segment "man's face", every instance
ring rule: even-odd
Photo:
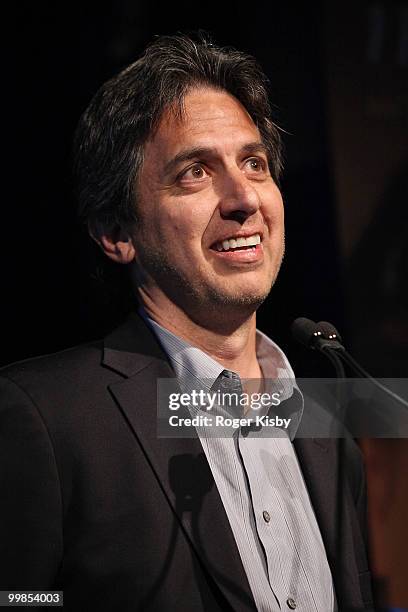
[[[253,310],[264,300],[276,278],[284,253],[284,215],[281,195],[269,172],[266,151],[257,128],[244,108],[234,97],[223,91],[201,88],[192,90],[185,96],[185,113],[181,120],[169,112],[165,112],[154,135],[145,145],[143,166],[139,175],[137,211],[139,220],[133,236],[137,261],[149,293],[160,291],[190,314],[222,307],[226,309],[249,307]]]

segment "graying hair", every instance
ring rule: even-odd
[[[183,114],[183,104],[186,93],[193,87],[206,86],[227,91],[238,99],[248,112],[258,129],[268,152],[269,168],[274,179],[278,184],[282,168],[282,146],[279,130],[272,119],[268,93],[268,82],[267,78],[253,57],[233,49],[216,47],[205,35],[200,34],[196,40],[185,35],[159,37],[147,47],[142,57],[104,84],[95,95],[79,121],[74,140],[74,157],[80,218],[93,233],[98,233],[97,228],[129,228],[137,221],[137,178],[143,162],[143,150],[145,142],[154,131],[164,111],[169,108],[179,116]]]

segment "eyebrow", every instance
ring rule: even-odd
[[[167,163],[164,168],[164,174],[167,175],[179,165],[184,162],[199,158],[215,156],[215,149],[210,147],[191,147],[180,152]],[[262,141],[255,141],[243,145],[239,151],[239,155],[246,154],[264,153],[268,158],[268,148]]]

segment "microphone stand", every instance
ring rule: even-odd
[[[336,550],[336,559],[342,559],[342,527],[344,519],[343,494],[344,484],[346,479],[345,470],[345,439],[340,430],[336,448],[337,463],[336,494],[335,504],[337,517],[335,546]],[[343,395],[340,381],[346,378],[345,369],[338,353],[331,343],[325,339],[321,338],[317,341],[319,351],[328,358],[335,370],[338,383],[336,387],[336,396],[338,407],[337,416],[339,417],[340,427],[346,420],[347,405],[343,402]],[[340,586],[340,592],[343,588],[343,573],[337,561],[335,568],[336,583]]]
[[[340,335],[332,324],[323,321],[317,324],[305,318],[299,318],[293,324],[292,329],[295,339],[309,348],[318,350],[330,360],[336,371],[337,380],[345,378],[345,372],[343,363],[359,377],[367,379],[378,389],[407,410],[408,402],[371,376],[347,351],[343,345]],[[345,458],[345,438],[340,437],[338,442],[337,451],[338,465],[337,492],[338,516],[336,549],[338,556],[341,552],[341,528],[344,518],[344,509],[342,504],[341,495],[344,485],[345,478],[344,467],[342,459]],[[338,584],[342,584],[343,580],[340,568],[335,564],[335,572]],[[342,421],[348,412],[346,403],[343,408]]]
[[[346,378],[345,368],[340,357],[344,348],[336,337],[327,337],[320,325],[306,319],[297,319],[293,326],[293,334],[296,339],[306,346],[320,351],[331,363],[335,369],[337,381],[336,396],[340,413],[338,414],[340,425],[345,422],[347,407],[343,401],[343,395],[340,381]],[[343,522],[345,518],[342,495],[346,478],[345,477],[345,439],[340,430],[338,441],[336,446],[337,468],[335,508],[337,516],[335,542],[336,558],[333,566],[335,583],[341,593],[344,587],[343,583],[344,579],[341,566],[338,561],[342,556],[342,530]],[[298,329],[295,329],[295,323],[299,323]]]

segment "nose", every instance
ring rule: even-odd
[[[239,168],[235,168],[227,171],[223,175],[219,189],[219,194],[220,200],[219,205],[221,216],[227,218],[235,218],[238,220],[245,219],[259,210],[261,204],[259,195],[255,187],[251,182]]]

